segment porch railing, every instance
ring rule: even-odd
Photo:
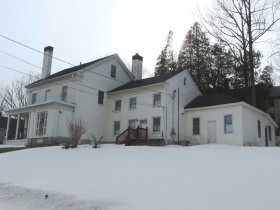
[[[129,128],[122,132],[121,134],[116,137],[116,144],[134,144],[137,142],[135,141],[143,140],[147,140],[148,130],[148,128],[142,128],[138,126],[136,129]]]

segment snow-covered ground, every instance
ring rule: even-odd
[[[76,149],[63,150],[59,147],[36,148],[0,154],[0,209],[74,209],[153,210],[157,209],[162,210],[180,210],[184,209],[199,210],[280,210],[280,148],[243,147],[224,145],[208,145],[185,147],[178,146],[156,147],[127,147],[119,145],[103,145],[99,150],[83,146]],[[50,196],[45,200],[46,194]]]

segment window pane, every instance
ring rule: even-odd
[[[258,137],[261,137],[261,123],[259,119],[258,122]]]
[[[104,100],[104,92],[103,91],[99,91],[98,96],[98,104],[103,104]]]
[[[35,94],[32,94],[32,102],[30,103],[34,104],[36,103],[36,101],[37,93],[33,93]]]
[[[38,113],[37,114],[36,130],[36,135],[39,136],[45,135],[46,134],[47,120],[47,112],[40,112]]]
[[[153,132],[160,132],[160,119],[158,116],[157,118],[153,118]]]
[[[193,118],[193,135],[199,135],[200,133],[200,126],[199,128],[200,124],[200,119],[198,118]]]
[[[154,97],[153,105],[161,105],[161,94],[155,94]]]
[[[136,109],[136,98],[131,98],[130,101],[130,109]]]
[[[115,100],[115,111],[121,111],[121,100],[117,100],[116,102]]]
[[[129,128],[135,129],[136,127],[136,122],[135,121],[137,120],[129,120]]]
[[[115,121],[114,124],[114,135],[119,135],[120,133],[120,121]]]
[[[68,87],[67,86],[63,86],[62,89],[62,101],[67,101],[67,95]]]
[[[113,65],[111,65],[111,76],[112,78],[116,78],[116,69],[117,67]]]
[[[232,119],[232,115],[228,115],[224,116],[224,132],[227,133],[231,133],[233,132]]]

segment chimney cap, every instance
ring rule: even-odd
[[[142,61],[143,61],[143,57],[141,56],[137,53],[133,56],[132,55],[132,60],[134,60],[138,59]]]
[[[53,51],[53,47],[49,46],[48,46],[44,48],[44,51],[49,51],[49,50]]]

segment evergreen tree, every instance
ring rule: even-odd
[[[173,32],[171,31],[169,31],[166,44],[160,55],[158,56],[156,65],[155,70],[155,76],[160,76],[164,75],[169,74],[176,71],[176,62],[173,50],[172,44],[173,36]]]
[[[209,40],[206,35],[206,34],[201,28],[200,24],[196,22],[187,33],[182,45],[178,56],[177,71],[188,70],[190,74],[198,86],[201,90],[205,90],[209,88],[209,86],[207,83],[207,77],[209,76],[207,70],[211,66],[210,45]]]

